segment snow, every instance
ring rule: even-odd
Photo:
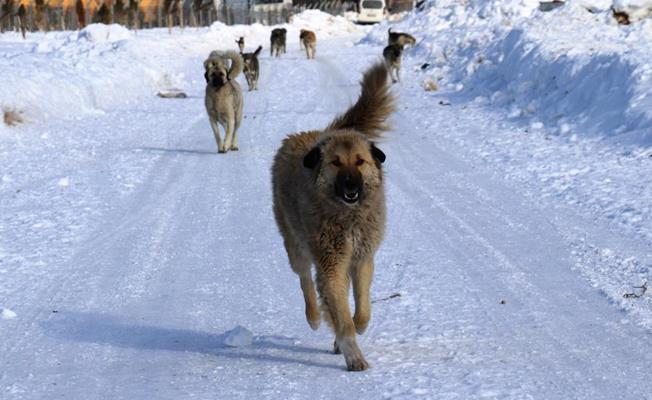
[[[235,328],[229,331],[225,334],[224,345],[231,347],[242,347],[251,345],[253,337],[252,332],[241,326],[236,326]]]
[[[13,311],[9,309],[0,307],[0,319],[12,319],[17,317],[17,314]]]
[[[287,133],[324,127],[357,98],[361,73],[380,56],[389,24],[367,28],[314,11],[294,16],[288,28],[288,52],[277,60],[262,52],[260,90],[244,93],[245,112],[238,151],[218,156],[204,109],[202,61],[212,49],[235,49],[234,39],[244,35],[249,49],[268,44],[270,27],[214,25],[205,29],[124,31],[119,27],[90,26],[85,34],[70,32],[31,33],[25,42],[15,31],[0,35],[0,72],[0,106],[24,110],[27,121],[15,127],[0,126],[0,302],[0,366],[1,399],[84,398],[139,399],[217,398],[304,399],[356,398],[521,399],[583,399],[648,398],[652,388],[649,376],[652,296],[624,297],[652,279],[652,155],[648,100],[650,93],[649,19],[626,27],[616,25],[605,2],[573,1],[549,13],[538,12],[538,0],[457,1],[428,2],[423,10],[391,22],[396,31],[405,30],[417,36],[417,47],[406,49],[392,130],[379,145],[387,155],[386,168],[388,218],[386,238],[376,258],[370,329],[358,341],[372,368],[362,373],[346,373],[342,356],[331,354],[333,336],[324,325],[314,333],[305,321],[299,282],[291,270],[272,216],[269,168],[274,153]],[[298,45],[298,30],[312,27],[318,35],[317,60],[306,60]],[[160,99],[156,93],[174,88],[185,91],[186,99]]]

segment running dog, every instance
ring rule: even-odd
[[[223,52],[213,51],[204,62],[206,84],[205,97],[205,106],[217,144],[219,153],[224,153],[230,150],[238,150],[237,137],[242,118],[243,108],[243,98],[240,86],[235,79],[243,68],[242,58],[236,51],[229,51]],[[219,131],[218,122],[225,129],[225,139],[222,143]]]
[[[401,61],[403,50],[403,45],[397,43],[390,45],[386,46],[383,51],[383,55],[385,62],[385,64],[389,72],[391,78],[394,83],[400,81],[399,76],[400,69],[401,65]],[[394,78],[394,71],[396,78]]]
[[[257,57],[262,50],[262,46],[259,46],[254,52],[250,53],[243,53],[242,55],[244,63],[244,67],[243,72],[246,78],[248,85],[249,91],[258,90],[257,85],[259,74],[259,62]]]
[[[315,33],[312,31],[304,29],[301,29],[300,34],[300,44],[305,48],[306,54],[308,59],[315,59],[316,45],[317,39]]]
[[[416,43],[416,39],[411,35],[406,33],[400,32],[392,32],[390,27],[388,30],[388,45],[399,44],[403,46],[409,45],[413,47]]]
[[[276,57],[279,57],[281,53],[286,53],[286,40],[287,30],[284,28],[276,28],[272,30],[270,40],[270,56],[276,55]]]
[[[235,41],[238,45],[239,49],[239,52],[242,54],[244,52],[245,46],[245,42],[244,37],[239,37],[239,39]]]
[[[383,239],[386,213],[382,165],[386,156],[373,142],[389,129],[385,121],[394,110],[394,99],[390,92],[385,65],[379,63],[367,70],[361,83],[361,94],[357,102],[322,131],[311,131],[290,135],[283,142],[275,157],[272,168],[273,208],[277,224],[283,239],[291,267],[299,276],[305,302],[305,313],[309,326],[316,331],[321,321],[311,269],[313,263],[316,268],[316,282],[320,297],[323,317],[335,332],[334,351],[343,353],[348,371],[361,371],[369,367],[356,341],[356,332],[362,334],[368,326],[371,309],[369,293],[374,266],[374,256]],[[348,300],[349,283],[352,283],[356,313],[351,317]]]

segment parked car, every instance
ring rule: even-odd
[[[385,18],[387,12],[386,5],[384,0],[361,0],[359,4],[359,10],[357,22],[360,23],[377,23],[381,21]]]

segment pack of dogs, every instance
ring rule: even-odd
[[[387,120],[395,110],[395,99],[391,92],[391,83],[399,80],[400,62],[405,45],[415,46],[416,39],[407,33],[393,32],[388,30],[388,44],[383,51],[384,62],[375,63],[363,75],[360,94],[356,102],[323,129],[290,134],[284,139],[273,160],[272,171],[273,213],[285,247],[291,268],[298,276],[305,303],[305,317],[310,327],[316,331],[323,319],[334,332],[334,353],[343,355],[348,371],[361,371],[370,367],[357,343],[356,334],[363,334],[368,326],[371,314],[370,288],[374,269],[374,256],[383,239],[386,216],[383,167],[386,156],[376,143],[390,129]],[[251,52],[245,52],[245,39],[241,37],[236,41],[240,51],[213,51],[204,62],[206,85],[205,106],[220,154],[238,148],[238,133],[243,113],[243,93],[236,79],[240,71],[244,74],[250,91],[257,90],[260,66],[258,59],[262,46]],[[286,52],[286,28],[275,28],[270,35],[270,56],[279,57]],[[313,31],[301,29],[299,41],[309,59],[315,59],[317,37]],[[349,287],[353,287],[354,313],[349,308]],[[219,125],[225,130],[225,139],[221,141]]]

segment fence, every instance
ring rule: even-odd
[[[229,25],[258,23],[272,25],[288,22],[291,15],[298,13],[307,9],[317,9],[335,15],[340,15],[347,11],[356,11],[356,2],[339,0],[297,0],[293,6],[282,3],[261,3],[251,4],[252,0],[221,7],[216,9],[212,1],[198,0],[153,0],[146,4],[138,0],[115,0],[98,3],[93,0],[77,0],[66,5],[51,6],[50,2],[58,0],[31,0],[30,4],[22,0],[0,0],[0,33],[9,30],[41,31],[60,30],[74,30],[83,28],[87,23],[119,23],[132,29],[181,26],[208,26],[217,20]],[[411,7],[411,0],[393,0],[401,11]]]

